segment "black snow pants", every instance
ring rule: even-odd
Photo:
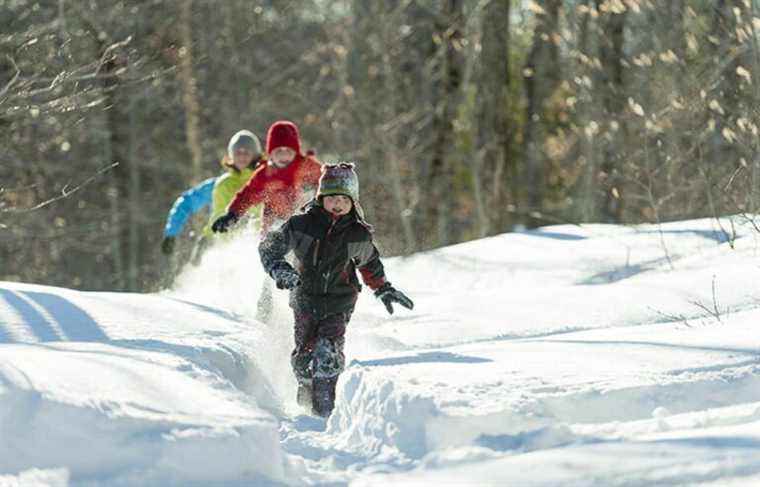
[[[343,352],[346,328],[350,319],[351,312],[334,313],[319,319],[307,312],[296,311],[294,329],[295,347],[291,355],[291,364],[299,384],[310,385],[313,378],[334,379],[345,369],[345,357]]]

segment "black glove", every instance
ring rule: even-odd
[[[175,245],[175,237],[171,236],[165,236],[161,243],[161,250],[163,254],[168,256],[173,253]]]
[[[271,272],[271,276],[275,281],[278,289],[293,289],[301,284],[300,275],[289,265],[280,265]]]
[[[411,310],[414,306],[414,303],[403,293],[392,287],[390,283],[387,282],[375,291],[375,296],[382,301],[389,313],[393,314],[394,311],[391,303],[397,303]]]
[[[213,222],[212,227],[212,231],[216,233],[224,233],[228,231],[230,227],[236,224],[239,219],[237,215],[231,212],[229,212],[224,215],[219,217]]]

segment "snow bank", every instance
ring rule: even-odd
[[[397,390],[391,380],[367,374],[359,367],[350,367],[339,384],[338,399],[334,413],[329,419],[327,426],[328,433],[336,436],[336,446],[341,449],[357,453],[367,457],[402,455],[407,458],[418,459],[427,453],[426,433],[429,420],[437,415],[438,411],[432,397],[416,396]]]
[[[0,472],[18,472],[33,468],[53,469],[64,466],[76,480],[165,482],[236,480],[256,476],[273,479],[282,479],[286,462],[280,448],[276,422],[270,415],[248,403],[245,397],[228,393],[221,378],[177,356],[154,352],[128,350],[103,344],[67,343],[58,345],[5,345],[0,351]]]
[[[265,279],[258,263],[255,240],[248,234],[211,249],[199,267],[188,267],[174,290],[155,295],[82,292],[16,283],[0,283],[0,486],[34,484],[181,485],[223,483],[233,485],[307,484],[364,485],[462,483],[513,485],[723,485],[748,485],[760,476],[760,351],[760,296],[755,289],[760,273],[756,261],[760,240],[750,224],[735,220],[736,239],[730,242],[711,220],[632,227],[603,225],[561,226],[494,237],[385,262],[390,280],[415,300],[415,309],[391,315],[366,291],[360,299],[346,338],[347,371],[340,378],[335,412],[328,421],[302,415],[294,400],[295,384],[288,361],[292,340],[292,321],[285,292],[274,292],[274,318],[265,325],[255,319],[256,302]]]
[[[67,487],[69,484],[69,475],[67,469],[53,469],[47,470],[35,469],[31,469],[22,472],[17,475],[0,475],[0,487]]]
[[[0,283],[0,474],[5,482],[27,482],[41,468],[61,481],[155,485],[230,481],[282,482],[286,477],[297,477],[280,445],[277,420],[272,415],[281,405],[252,350],[262,349],[263,331],[245,320],[223,311],[166,297],[108,293],[89,293],[17,283]]]

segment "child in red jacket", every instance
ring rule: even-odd
[[[263,203],[262,234],[268,232],[276,223],[285,221],[310,198],[303,195],[314,191],[318,184],[321,165],[311,154],[303,155],[301,151],[300,135],[296,125],[289,121],[276,121],[267,131],[266,148],[268,160],[257,168],[246,185],[237,193],[227,208],[227,213],[216,219],[211,227],[214,232],[225,232],[239,220],[249,208]]]
[[[358,200],[358,180],[351,164],[325,165],[316,198],[303,214],[292,216],[284,225],[268,234],[259,247],[262,264],[279,289],[290,289],[290,303],[295,319],[295,347],[291,356],[291,364],[299,384],[297,399],[302,406],[313,409],[316,414],[325,417],[330,415],[334,406],[336,384],[345,362],[343,351],[345,331],[361,289],[356,273],[358,269],[364,282],[385,305],[389,313],[393,313],[393,302],[412,310],[413,302],[387,281],[379,253],[372,240],[371,228],[363,219]],[[295,255],[295,268],[284,259],[291,250]]]
[[[299,208],[311,199],[319,180],[321,165],[311,154],[303,155],[298,127],[291,121],[277,121],[268,128],[266,143],[267,160],[259,165],[243,188],[239,190],[230,203],[225,214],[217,218],[211,226],[213,232],[225,232],[241,218],[249,208],[263,204],[261,223],[262,236],[287,219]],[[256,317],[259,321],[266,322],[270,320],[273,307],[272,302],[272,289],[269,282],[265,282],[258,300]]]

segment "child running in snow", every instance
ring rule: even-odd
[[[228,143],[227,154],[220,163],[228,172],[218,178],[213,188],[211,213],[207,224],[204,230],[204,236],[209,237],[213,234],[212,228],[213,224],[218,218],[226,213],[228,205],[235,197],[239,190],[247,184],[258,167],[263,164],[263,153],[261,144],[258,138],[253,132],[246,130],[240,130],[232,136]],[[261,206],[256,209],[260,212]],[[260,215],[252,215],[256,217]]]
[[[272,124],[267,132],[266,142],[267,160],[258,165],[252,176],[230,201],[226,213],[216,218],[212,225],[213,232],[227,232],[251,207],[263,205],[261,231],[263,235],[292,216],[305,202],[312,198],[318,183],[321,165],[311,153],[303,154],[301,148],[300,134],[296,125],[291,121],[281,120]],[[272,289],[268,282],[263,286],[257,305],[257,320],[268,323],[272,312]]]
[[[216,177],[209,178],[182,193],[175,201],[168,215],[161,247],[162,254],[169,256],[174,250],[176,237],[181,233],[188,220],[205,208],[210,208],[210,216],[201,236],[197,239],[192,252],[190,261],[197,266],[201,256],[209,244],[209,238],[212,234],[211,226],[215,219],[225,213],[227,206],[239,190],[250,178],[258,164],[262,159],[262,147],[257,135],[247,130],[240,130],[232,136],[228,143],[227,152],[220,162],[226,173]]]
[[[194,215],[211,206],[212,195],[216,177],[212,177],[203,181],[197,185],[184,191],[175,200],[168,214],[164,230],[164,235],[161,244],[161,252],[165,255],[170,256],[174,251],[176,238],[180,235],[189,219]]]
[[[318,182],[321,164],[310,153],[302,154],[299,131],[296,125],[289,121],[277,121],[270,126],[267,133],[266,144],[267,160],[258,166],[248,181],[229,202],[226,213],[214,217],[212,228],[213,232],[226,232],[253,206],[263,204],[262,233],[266,233],[277,224],[282,223],[294,213],[306,200],[302,199],[304,193],[313,194]]]
[[[295,347],[291,356],[291,364],[299,385],[297,396],[297,402],[322,417],[328,417],[333,411],[337,379],[344,368],[344,335],[361,287],[355,272],[358,268],[364,282],[385,305],[389,313],[393,313],[393,302],[412,310],[414,304],[407,296],[392,287],[386,278],[378,251],[372,240],[371,228],[364,220],[358,199],[359,191],[358,179],[351,163],[323,166],[315,199],[307,207],[305,213],[292,216],[282,227],[269,233],[259,246],[260,257],[265,270],[274,280],[278,289],[290,289],[290,305],[294,313]],[[286,261],[285,257],[292,250],[295,256],[295,268]]]

